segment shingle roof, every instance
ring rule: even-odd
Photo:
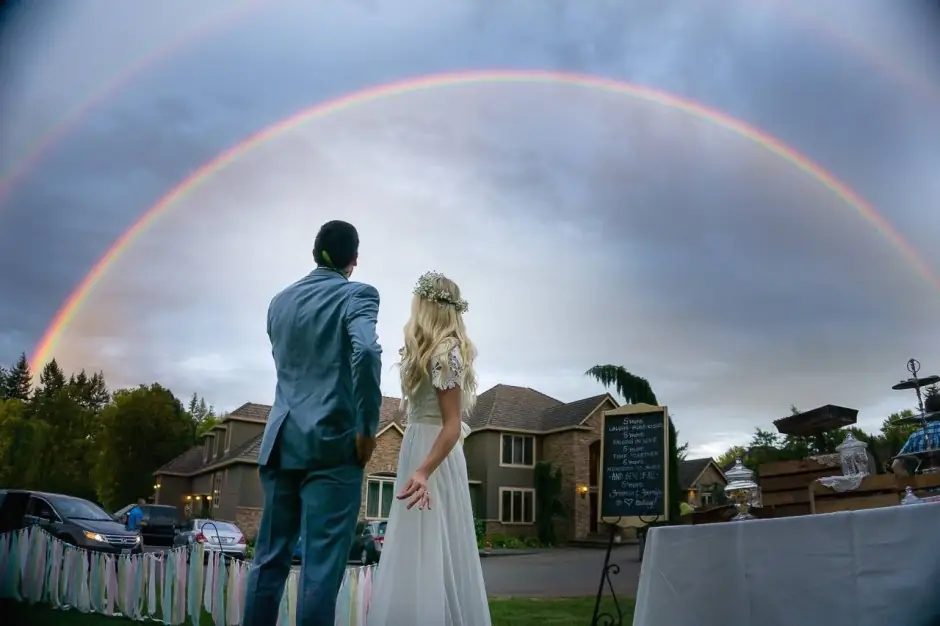
[[[607,397],[607,393],[590,397],[546,409],[540,415],[539,429],[546,431],[580,425]]]
[[[158,469],[154,474],[189,474],[193,472],[203,465],[204,453],[204,447],[200,445],[192,448],[175,458]]]
[[[245,403],[224,417],[223,420],[232,418],[241,420],[259,422],[266,422],[272,406],[254,403]]]
[[[566,403],[530,388],[499,384],[479,395],[474,411],[466,421],[475,430],[486,427],[540,431],[547,431],[578,426],[609,394],[602,394]]]
[[[564,405],[561,401],[529,388],[498,384],[478,396],[477,403],[467,421],[469,426],[473,429],[489,427],[529,430],[539,430],[542,412],[547,409]]]
[[[210,467],[235,462],[257,463],[263,433],[259,435],[232,449],[220,458],[204,463],[204,446],[200,445],[193,447],[157,470],[154,474],[197,474]],[[246,403],[226,416],[264,424],[271,409],[269,405]],[[380,430],[393,422],[401,423],[400,399],[383,396],[380,411]]]
[[[709,457],[708,458],[692,459],[681,461],[678,469],[680,488],[687,490],[693,487],[694,482],[704,470],[714,460]]]

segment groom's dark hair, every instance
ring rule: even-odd
[[[359,237],[356,228],[350,223],[338,220],[325,223],[320,229],[315,239],[313,254],[316,264],[339,270],[348,267],[358,257]]]

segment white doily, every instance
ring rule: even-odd
[[[836,476],[822,477],[816,480],[823,486],[832,489],[838,492],[843,492],[858,489],[866,475],[862,474],[847,476]]]

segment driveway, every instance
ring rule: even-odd
[[[525,555],[482,558],[482,563],[487,592],[490,596],[548,597],[596,595],[606,552],[600,549],[559,548]],[[620,574],[611,577],[618,597],[635,597],[639,578],[640,566],[636,545],[616,548],[611,553],[611,562],[620,566]]]

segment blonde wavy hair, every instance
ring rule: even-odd
[[[467,335],[462,314],[467,305],[461,298],[459,287],[451,280],[440,274],[429,272],[419,279],[412,302],[411,315],[404,328],[404,346],[400,352],[401,359],[399,363],[403,399],[415,396],[422,382],[429,381],[431,360],[436,356],[444,356],[449,348],[454,345],[458,347],[463,366],[463,373],[460,381],[462,398],[462,411],[468,413],[472,410],[476,397],[477,382],[474,367],[477,351]]]

